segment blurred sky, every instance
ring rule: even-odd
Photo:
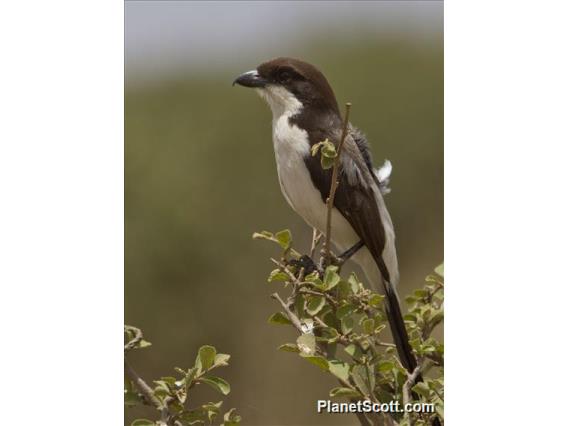
[[[235,64],[235,56],[245,65],[258,62],[258,58],[270,56],[273,51],[299,45],[305,40],[323,39],[329,32],[346,39],[357,37],[367,38],[371,34],[380,35],[381,39],[394,38],[420,43],[428,43],[442,36],[443,1],[430,1],[294,2],[254,2],[126,1],[125,6],[125,65],[127,84],[163,79],[180,73],[199,74],[220,70],[229,63]]]

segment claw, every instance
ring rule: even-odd
[[[288,262],[291,265],[299,269],[303,267],[305,275],[308,275],[315,271],[319,273],[321,272],[315,262],[307,255],[303,255],[298,259],[293,259]]]

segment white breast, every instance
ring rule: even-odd
[[[286,114],[273,120],[273,141],[279,180],[282,192],[290,205],[308,224],[321,231],[325,231],[327,216],[327,208],[322,199],[320,191],[314,186],[304,160],[307,156],[311,155],[307,132],[289,123]],[[358,242],[358,238],[350,225],[342,215],[334,208],[332,214],[332,239],[335,245],[341,250],[345,250]]]

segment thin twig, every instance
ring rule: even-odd
[[[300,284],[299,280],[288,268],[284,263],[273,258],[269,258],[275,265],[279,266],[280,270],[286,274],[292,283],[299,285]]]
[[[158,409],[162,409],[162,404],[154,394],[153,390],[136,372],[125,359],[124,364],[125,368],[125,372],[128,377],[135,385],[144,396],[148,403],[150,403]]]
[[[310,258],[313,259],[315,254],[315,251],[321,239],[322,235],[316,228],[313,228],[312,239],[311,247],[310,252]]]
[[[292,323],[299,332],[303,334],[302,324],[298,317],[291,311],[288,305],[281,298],[278,293],[274,293],[270,296],[279,302],[285,311],[288,316],[288,317]]]
[[[421,364],[419,364],[409,376],[403,386],[403,403],[405,406],[412,401],[411,392],[411,388],[415,383],[420,373],[421,369]]]
[[[326,228],[324,248],[325,252],[325,257],[328,262],[330,261],[331,250],[330,246],[331,240],[331,224],[332,212],[336,190],[339,183],[338,180],[338,174],[342,149],[347,134],[351,104],[348,102],[345,106],[345,114],[342,135],[337,150],[337,154],[334,160],[330,192],[329,196],[326,202],[327,204],[327,213]]]
[[[384,342],[379,340],[375,340],[375,344],[379,346],[381,346],[389,348],[396,348],[396,346],[397,345],[386,342]]]
[[[298,292],[300,293],[312,295],[326,298],[326,299],[333,307],[337,307],[337,303],[333,298],[333,297],[326,293],[319,292],[314,290],[312,290],[305,288],[300,288]]]

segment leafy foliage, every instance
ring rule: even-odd
[[[407,403],[419,402],[433,405],[434,412],[410,413],[404,411],[385,414],[371,414],[368,419],[382,423],[386,418],[380,416],[390,416],[388,424],[413,425],[431,425],[435,417],[443,423],[443,386],[444,346],[432,336],[432,331],[443,322],[443,300],[444,296],[443,265],[437,267],[434,274],[427,276],[425,285],[406,298],[409,308],[405,320],[409,335],[419,366],[414,376],[402,366],[394,346],[387,341],[387,319],[383,303],[384,296],[367,289],[355,273],[342,274],[341,265],[337,262],[325,266],[325,260],[318,265],[309,257],[293,250],[291,233],[286,230],[274,234],[264,231],[253,236],[277,243],[283,249],[279,260],[271,259],[278,267],[269,273],[268,282],[282,286],[290,292],[285,301],[276,292],[272,297],[280,302],[283,311],[276,312],[268,319],[271,324],[295,327],[300,334],[296,341],[280,345],[279,350],[293,353],[334,377],[340,384],[330,390],[330,398],[346,398],[352,401],[367,399],[376,403],[398,403],[401,408]],[[282,243],[281,235],[286,235],[286,245]],[[416,380],[419,372],[423,381]],[[305,270],[314,270],[306,275]]]
[[[329,139],[325,139],[325,140],[317,143],[312,146],[311,151],[311,156],[316,156],[319,150],[320,156],[321,165],[324,170],[329,169],[334,165],[335,158],[337,157],[337,151],[335,146]]]
[[[161,413],[161,419],[156,421],[144,419],[138,419],[132,422],[131,426],[169,425],[182,426],[211,424],[220,414],[223,401],[209,402],[193,407],[187,407],[189,391],[197,385],[206,384],[225,396],[230,393],[230,385],[225,380],[210,373],[217,368],[227,366],[230,358],[228,354],[217,353],[216,347],[206,345],[199,348],[193,367],[186,369],[175,367],[176,376],[166,376],[154,381],[154,388],[149,387],[131,374],[125,376],[124,402],[126,406],[142,404],[153,406]],[[149,346],[148,342],[144,341],[140,330],[131,326],[125,326],[125,353],[132,349],[137,349]],[[224,414],[222,425],[227,426],[235,426],[240,424],[241,419],[233,408]]]

